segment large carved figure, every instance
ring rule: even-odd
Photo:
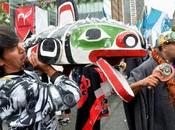
[[[25,45],[28,50],[28,56],[33,51],[37,51],[40,60],[46,63],[56,65],[62,65],[63,67],[74,66],[74,68],[71,74],[72,78],[78,83],[82,92],[81,98],[78,104],[78,110],[76,126],[76,130],[95,130],[100,129],[100,118],[108,114],[108,108],[106,96],[106,93],[110,92],[113,89],[121,98],[123,100],[127,102],[131,100],[135,96],[131,89],[124,77],[116,70],[111,66],[119,64],[122,58],[129,57],[141,57],[146,56],[147,52],[145,50],[145,44],[142,37],[139,32],[129,27],[123,25],[112,20],[87,19],[85,20],[80,20],[72,24],[68,24],[62,27],[51,27],[37,35],[34,35],[30,38],[25,41]]]

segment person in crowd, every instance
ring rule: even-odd
[[[158,47],[152,50],[151,54],[153,55],[139,66],[133,70],[131,72],[128,81],[131,87],[135,94],[135,98],[130,102],[127,104],[133,107],[132,108],[129,115],[126,112],[126,116],[131,116],[130,117],[130,124],[129,129],[132,130],[174,130],[175,128],[175,107],[174,109],[175,103],[175,82],[174,77],[173,77],[167,81],[163,82],[160,78],[160,73],[153,73],[153,71],[158,64],[166,63],[170,65],[174,66],[175,62],[175,32],[173,31],[169,31],[162,33],[158,38],[157,43],[158,41]]]
[[[80,91],[76,83],[72,80],[71,80],[60,71],[56,71],[53,67],[38,60],[37,54],[33,52],[28,59],[33,68],[45,73],[50,77],[50,82],[48,83],[40,81],[40,78],[35,71],[29,71],[25,69],[26,53],[25,49],[22,42],[20,42],[18,37],[15,32],[13,28],[5,25],[0,25],[0,120],[7,125],[9,130],[55,130],[58,128],[58,124],[57,119],[55,115],[55,111],[61,110],[65,110],[72,107],[76,105],[80,98]]]
[[[145,58],[137,57],[131,57],[129,58],[125,58],[124,61],[126,67],[125,68],[124,73],[127,79],[128,77],[129,79],[130,73],[133,69],[137,67],[141,64],[142,64],[144,60],[143,59]],[[129,104],[125,102],[123,102],[124,110],[127,116],[126,117],[129,129],[132,125],[132,120],[133,114],[132,116],[133,107],[132,103]]]

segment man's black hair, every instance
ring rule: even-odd
[[[9,48],[13,48],[13,47],[17,46],[18,42],[19,44],[19,39],[16,33],[15,32],[14,28],[6,25],[4,24],[0,24],[0,59],[3,59],[4,50]],[[1,78],[4,74],[4,69],[1,65],[0,67],[0,76]]]
[[[19,39],[16,33],[15,32],[14,28],[6,25],[5,24],[1,24],[0,27],[0,58],[3,58],[3,54],[5,49],[9,48],[13,48],[14,47],[19,43]]]

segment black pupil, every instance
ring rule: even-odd
[[[90,29],[86,32],[86,36],[88,40],[90,40],[99,39],[101,36],[101,31],[98,29]]]

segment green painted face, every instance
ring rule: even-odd
[[[104,48],[108,48],[112,47],[113,44],[115,40],[117,34],[123,31],[125,31],[125,29],[120,27],[112,26],[109,24],[103,24],[103,25],[99,23],[90,23],[92,24],[88,24],[80,26],[72,31],[71,38],[71,42],[72,46],[76,48],[80,48],[84,50],[90,50]]]

